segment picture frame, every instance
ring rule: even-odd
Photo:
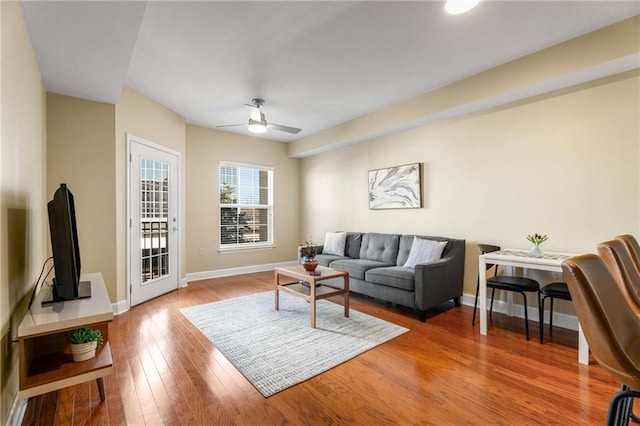
[[[384,209],[395,209],[418,208],[422,208],[422,167],[421,163],[414,163],[404,165],[372,170],[368,171],[368,183],[369,209],[373,210]]]

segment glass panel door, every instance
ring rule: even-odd
[[[129,169],[129,276],[131,306],[138,304],[177,288],[179,283],[179,243],[178,208],[179,154],[139,138],[128,135],[130,156]]]

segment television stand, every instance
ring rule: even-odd
[[[40,290],[31,307],[27,312],[18,329],[19,351],[19,388],[18,397],[23,399],[57,390],[91,380],[96,380],[101,399],[105,401],[104,384],[103,378],[114,372],[112,356],[109,341],[109,323],[114,319],[110,300],[101,273],[82,274],[81,280],[87,282],[92,294],[90,298],[56,302],[43,306],[41,301],[51,297],[51,289],[47,287]],[[100,330],[104,340],[103,346],[97,350],[95,358],[80,362],[73,362],[69,343],[66,337],[68,331],[83,327],[89,327]]]

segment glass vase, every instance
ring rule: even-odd
[[[544,256],[544,253],[540,246],[541,245],[534,245],[534,246],[531,251],[530,254],[532,257],[541,258]]]

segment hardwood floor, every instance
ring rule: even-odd
[[[480,336],[478,325],[471,327],[472,307],[454,308],[452,302],[429,312],[427,323],[420,323],[411,310],[396,308],[355,296],[350,299],[352,308],[406,327],[411,331],[311,379],[265,399],[179,312],[180,308],[272,289],[274,273],[268,272],[201,281],[138,306],[115,318],[109,331],[116,373],[105,378],[106,401],[101,404],[94,381],[30,399],[22,424],[55,425],[107,424],[114,425],[235,425],[308,424],[434,424],[439,425],[604,424],[609,399],[620,387],[599,365],[582,366],[577,363],[577,333],[555,327],[552,339],[545,331],[545,345],[539,344],[537,328],[532,321],[531,341],[525,341],[523,320],[495,314],[487,336]]]

